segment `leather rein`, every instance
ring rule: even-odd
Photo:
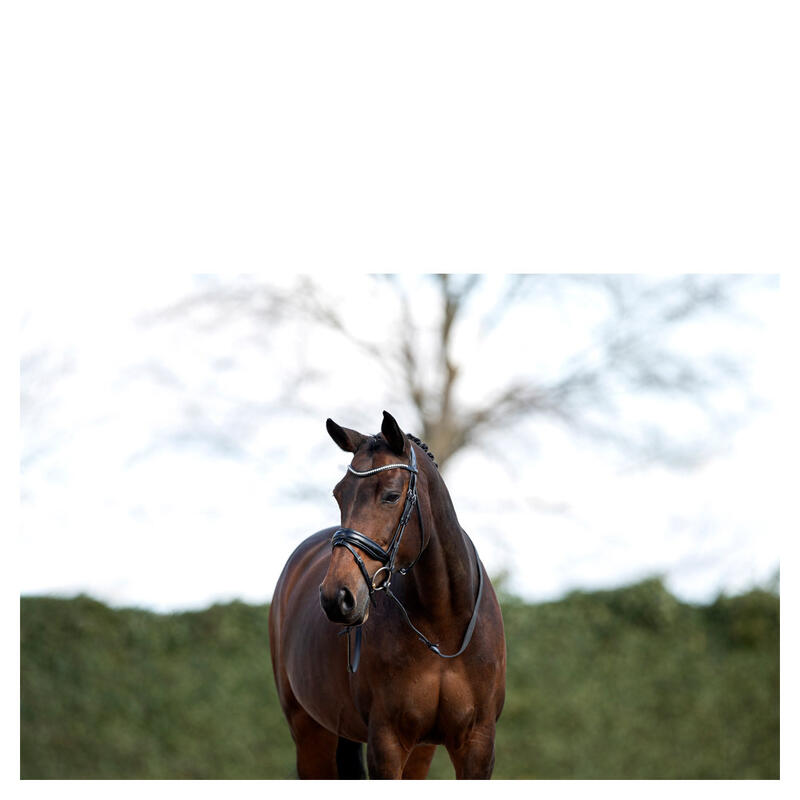
[[[387,465],[360,472],[348,465],[348,471],[356,477],[361,478],[392,469],[405,469],[410,475],[404,507],[391,541],[386,549],[365,535],[350,528],[339,527],[333,534],[331,540],[332,549],[338,546],[344,547],[351,553],[363,576],[368,587],[371,603],[375,592],[384,591],[399,607],[405,621],[423,643],[440,658],[454,658],[462,654],[470,642],[475,628],[483,590],[483,571],[474,543],[470,542],[473,547],[479,579],[478,590],[473,613],[458,651],[451,654],[442,653],[438,645],[430,641],[412,622],[405,608],[390,588],[391,579],[395,572],[406,575],[423,554],[425,548],[424,525],[416,489],[418,468],[413,445],[410,446],[410,464],[399,463]],[[420,531],[420,550],[410,564],[401,568],[394,567],[403,534],[415,507],[416,507]],[[348,671],[355,674],[359,664],[362,632],[362,623],[356,626],[346,626],[339,635],[347,635]],[[355,548],[359,549],[378,562],[382,565],[370,576],[365,564]],[[354,627],[356,632],[355,653],[351,660],[349,633]],[[385,576],[378,582],[380,574],[385,572]]]

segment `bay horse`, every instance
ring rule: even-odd
[[[472,542],[460,526],[448,490],[425,444],[403,433],[395,419],[385,410],[380,434],[369,436],[327,420],[327,431],[340,449],[353,454],[352,463],[333,491],[341,513],[341,526],[318,531],[300,544],[287,561],[275,589],[269,615],[271,659],[280,702],[296,746],[296,765],[299,778],[365,778],[362,743],[366,743],[369,778],[426,778],[437,744],[445,745],[458,778],[490,778],[493,769],[495,729],[505,697],[506,648],[500,605]]]

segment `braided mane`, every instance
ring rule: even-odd
[[[407,432],[406,436],[409,440],[415,443],[423,449],[423,450],[433,462],[438,471],[438,465],[435,460],[435,456],[429,449],[428,445],[421,440],[417,437]]]

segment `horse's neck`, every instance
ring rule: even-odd
[[[429,479],[427,510],[425,514],[425,531],[428,543],[423,555],[408,574],[408,578],[413,577],[413,584],[421,609],[432,624],[445,621],[453,622],[463,618],[469,619],[472,613],[478,584],[478,575],[473,548],[460,526],[449,494],[442,480],[436,475]]]

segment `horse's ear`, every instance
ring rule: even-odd
[[[403,455],[404,453],[407,440],[405,435],[392,415],[383,410],[383,421],[381,431],[391,450],[398,455]]]
[[[367,437],[359,432],[339,426],[332,419],[328,418],[326,422],[326,428],[331,437],[338,446],[343,450],[348,452],[355,453],[363,442]]]

